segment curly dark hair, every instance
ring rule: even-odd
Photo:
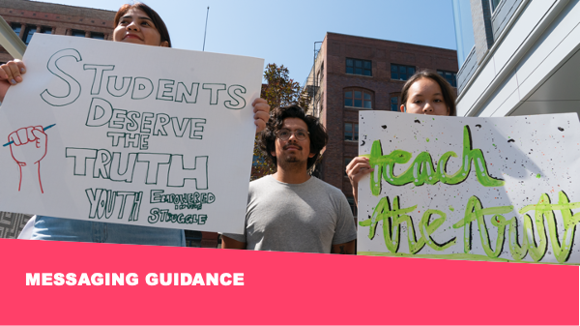
[[[271,154],[276,149],[275,144],[277,132],[282,129],[285,118],[298,118],[304,121],[308,127],[310,143],[310,153],[316,154],[312,158],[308,158],[307,163],[307,169],[310,170],[320,157],[320,152],[326,145],[328,141],[328,136],[324,126],[319,121],[319,119],[311,115],[306,115],[303,109],[297,105],[293,105],[286,107],[280,107],[272,110],[270,117],[265,130],[261,134],[259,138],[260,142],[260,147],[267,157],[276,167],[277,163],[277,158]]]

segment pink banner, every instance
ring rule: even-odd
[[[566,266],[458,261],[411,258],[394,258],[270,252],[235,251],[229,250],[51,242],[0,239],[1,264],[0,277],[1,324],[531,324],[579,324],[579,270],[577,266]]]

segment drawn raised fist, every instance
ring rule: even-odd
[[[20,170],[20,177],[19,192],[22,184],[22,167],[34,164],[38,164],[38,179],[41,192],[42,192],[42,185],[40,175],[40,162],[45,156],[47,152],[47,137],[42,126],[31,126],[27,127],[21,128],[9,134],[8,139],[10,143],[10,148],[12,157],[19,166]],[[16,146],[19,150],[14,150]]]

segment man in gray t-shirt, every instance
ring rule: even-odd
[[[308,174],[327,142],[328,137],[323,127],[315,117],[305,115],[303,109],[297,106],[283,107],[274,110],[260,139],[262,149],[277,167],[276,173],[251,182],[248,201],[244,234],[224,234],[221,248],[330,253],[354,253],[356,234],[354,219],[347,200],[340,190]]]

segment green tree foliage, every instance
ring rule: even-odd
[[[296,103],[305,108],[306,108],[307,103],[302,96],[302,89],[299,84],[289,77],[289,70],[284,65],[278,66],[275,64],[267,64],[264,74],[264,78],[268,84],[264,84],[262,88],[261,97],[267,100],[271,107],[274,108],[281,106],[287,106]]]
[[[266,100],[272,109],[282,106],[287,106],[296,103],[306,109],[308,104],[308,99],[303,96],[304,93],[299,83],[289,77],[289,70],[284,65],[278,66],[272,63],[267,65],[264,74],[264,78],[267,83],[262,85],[261,93],[260,97]],[[254,149],[254,159],[251,176],[251,180],[257,179],[265,175],[271,174],[276,171],[276,167],[271,164],[264,153],[260,149],[257,136],[255,140]]]

